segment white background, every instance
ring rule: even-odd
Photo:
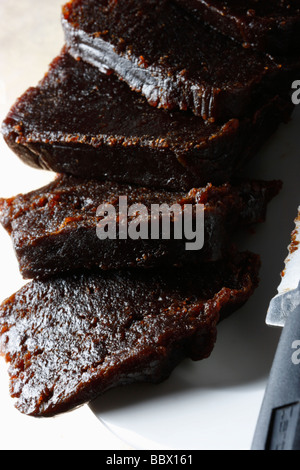
[[[66,415],[51,419],[35,419],[24,416],[15,410],[8,392],[8,380],[4,361],[0,360],[0,448],[5,450],[26,449],[83,449],[114,450],[131,448],[198,449],[249,449],[272,360],[280,332],[266,328],[264,320],[269,302],[276,291],[297,209],[300,202],[299,185],[300,163],[299,153],[300,143],[300,108],[289,125],[282,127],[249,166],[247,173],[267,179],[283,179],[284,190],[270,205],[266,223],[256,229],[255,234],[245,237],[244,246],[262,255],[261,286],[247,305],[220,327],[217,345],[211,359],[195,364],[187,361],[178,367],[170,380],[159,386],[133,386],[113,391],[95,402],[92,408],[102,422],[97,419],[87,405]],[[16,98],[30,86],[34,86],[47,70],[47,66],[59,52],[63,44],[63,36],[60,24],[61,0],[42,1],[32,0],[0,0],[0,121],[4,118]],[[0,138],[0,197],[8,197],[35,189],[52,180],[53,174],[32,169],[20,162]],[[0,301],[11,295],[23,285],[9,237],[1,228],[0,233]],[[121,441],[110,430],[120,437]]]

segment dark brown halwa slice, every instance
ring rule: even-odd
[[[177,3],[188,10],[201,21],[205,21],[222,33],[237,40],[242,43],[247,47],[250,45],[258,49],[266,52],[288,56],[299,53],[300,45],[300,0],[269,0],[265,1],[249,0],[176,0]]]
[[[0,309],[0,351],[9,363],[10,388],[11,396],[17,399],[16,406],[23,414],[41,417],[53,416],[88,402],[111,388],[130,383],[143,382],[159,382],[167,378],[178,363],[186,357],[196,360],[207,358],[213,349],[215,342],[218,322],[239,308],[252,294],[258,282],[259,258],[251,254],[238,255],[229,262],[219,262],[191,269],[141,270],[75,275],[71,277],[51,279],[47,282],[33,281],[3,303]]]
[[[232,236],[238,229],[264,221],[268,202],[279,192],[282,184],[278,182],[243,181],[235,185],[225,184],[216,188],[210,184],[203,188],[194,189],[189,192],[171,192],[109,182],[100,182],[59,175],[54,182],[43,188],[14,198],[0,201],[0,221],[11,236],[15,252],[18,258],[21,274],[26,278],[43,278],[84,268],[89,269],[97,266],[103,269],[118,269],[126,267],[153,267],[161,265],[178,266],[184,264],[215,261],[227,255],[233,244]],[[151,239],[151,227],[156,219],[161,226],[161,217],[152,212],[152,204],[160,205],[164,204],[171,208],[177,204],[183,211],[186,204],[193,205],[204,204],[204,247],[195,251],[186,250],[186,244],[192,242],[186,238],[182,229],[182,239],[174,239],[174,229],[181,219],[178,215],[170,213],[170,239],[163,239],[161,227],[158,239]],[[148,227],[148,239],[120,239],[119,235],[121,226],[127,231],[132,220],[123,213],[119,214],[119,198],[126,196],[128,209],[134,204],[143,204],[147,211],[143,217],[139,214],[139,220]],[[95,229],[100,220],[96,213],[99,206],[105,204],[111,204],[116,212],[116,229],[116,239],[99,240]],[[197,242],[202,229],[198,224]]]
[[[74,59],[64,51],[53,62],[48,73],[36,88],[29,89],[12,108],[2,126],[4,138],[13,151],[26,163],[35,167],[91,179],[109,180],[143,186],[188,191],[192,188],[204,186],[208,183],[218,184],[227,182],[270,136],[281,122],[286,120],[294,108],[290,99],[275,98],[263,104],[246,118],[241,120],[233,119],[222,125],[208,123],[188,112],[170,112],[150,107],[143,97],[130,91],[129,87],[113,76],[105,76],[94,67]]]
[[[263,54],[245,50],[241,45],[213,30],[170,0],[117,0],[73,0],[63,7],[63,25],[68,46],[73,56],[79,57],[97,67],[104,72],[112,70],[133,89],[142,93],[152,105],[168,109],[191,110],[205,120],[225,120],[242,116],[248,111],[250,104],[260,105],[272,88],[277,94],[282,86],[283,75],[281,65]]]

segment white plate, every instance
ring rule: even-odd
[[[246,173],[250,176],[269,180],[280,179],[285,183],[282,192],[269,205],[266,222],[256,228],[255,234],[247,234],[242,241],[243,247],[261,255],[262,263],[260,286],[247,304],[219,327],[218,340],[212,356],[207,360],[197,363],[186,361],[176,369],[169,380],[160,385],[143,385],[127,386],[109,392],[92,403],[91,408],[98,418],[115,434],[136,449],[215,450],[246,450],[250,448],[268,376],[280,334],[280,330],[268,328],[265,324],[265,317],[270,299],[276,294],[294,223],[300,201],[300,109],[296,109],[291,122],[287,125],[283,125],[272,139],[249,165]]]

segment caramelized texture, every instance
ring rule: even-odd
[[[281,186],[279,182],[244,181],[237,186],[226,184],[217,188],[211,185],[185,193],[173,193],[107,182],[86,181],[61,175],[51,184],[39,190],[7,200],[0,200],[0,221],[11,236],[22,274],[26,278],[45,278],[54,274],[82,269],[89,269],[98,266],[103,269],[118,269],[126,267],[147,267],[216,261],[229,253],[233,243],[232,238],[237,229],[264,221],[267,203],[277,194]],[[151,234],[151,225],[156,217],[151,212],[151,204],[166,204],[170,207],[178,203],[182,208],[186,204],[203,204],[205,221],[204,228],[204,247],[197,251],[186,251],[187,238],[179,240],[174,239],[174,224],[179,222],[173,213],[170,218],[170,240],[164,240],[160,229],[160,240],[145,240],[119,239],[120,226],[128,226],[133,219],[122,214],[119,216],[119,196],[127,196],[128,209],[132,204],[142,204],[147,208],[148,217],[139,216],[139,220],[149,226],[148,233]],[[117,240],[100,240],[96,233],[96,226],[100,219],[96,215],[96,211],[99,206],[107,203],[111,204],[116,208],[117,222]]]
[[[188,112],[170,112],[150,107],[141,96],[130,91],[129,87],[114,77],[103,75],[96,68],[74,59],[64,51],[51,65],[49,72],[36,88],[29,89],[12,108],[1,128],[7,143],[25,163],[41,168],[91,179],[103,179],[145,186],[189,191],[192,187],[201,187],[210,182],[217,184],[227,182],[238,170],[268,138],[281,122],[287,119],[293,109],[290,98],[283,100],[277,97],[261,105],[259,109],[242,120],[232,119],[222,125],[208,123]]]
[[[240,44],[209,28],[170,0],[121,0],[117,1],[105,0],[73,0],[63,7],[63,24],[67,43],[73,56],[78,57],[98,67],[103,72],[113,71],[133,89],[143,94],[151,105],[169,109],[179,108],[183,110],[190,109],[205,120],[223,120],[243,116],[253,102],[258,105],[271,90],[280,91],[284,83],[286,90],[291,85],[283,80],[282,66],[263,54],[245,50]]]
[[[251,45],[258,49],[276,54],[290,55],[299,52],[300,46],[300,0],[268,0],[264,1],[250,0],[176,0],[180,5],[190,11],[200,20],[207,22],[221,32],[241,42],[246,46]]]
[[[198,360],[208,357],[215,344],[217,323],[242,305],[251,296],[258,282],[259,259],[252,254],[238,255],[229,263],[218,263],[187,270],[171,269],[157,271],[147,270],[135,270],[131,272],[108,272],[101,274],[82,274],[67,278],[58,278],[47,282],[33,281],[3,303],[0,309],[0,344],[1,352],[9,363],[10,387],[11,396],[17,399],[16,406],[24,414],[47,417],[66,411],[91,400],[113,387],[135,382],[159,382],[167,378],[175,366],[185,357]]]

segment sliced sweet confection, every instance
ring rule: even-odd
[[[1,353],[9,363],[10,389],[11,396],[16,399],[16,407],[24,414],[40,417],[48,417],[70,410],[91,400],[110,389],[124,384],[140,382],[159,382],[167,378],[178,363],[185,358],[196,360],[207,358],[214,348],[218,322],[243,305],[253,293],[258,283],[259,260],[257,256],[250,254],[237,255],[228,262],[211,263],[190,269],[143,270],[105,272],[100,274],[81,274],[70,277],[53,279],[46,282],[33,281],[3,303],[0,309],[0,343]]]
[[[271,90],[279,91],[282,87],[289,88],[290,84],[285,81],[281,63],[255,51],[245,49],[238,43],[210,28],[170,0],[117,0],[73,0],[63,7],[63,24],[66,40],[72,54],[96,66],[103,72],[113,71],[133,89],[143,94],[151,105],[169,109],[178,108],[182,110],[190,109],[205,120],[224,120],[243,116],[252,104],[259,106]]]
[[[7,200],[0,200],[0,221],[11,236],[23,278],[45,278],[60,273],[97,267],[104,269],[118,269],[126,267],[152,267],[162,265],[176,266],[192,263],[216,261],[228,254],[232,246],[234,233],[240,228],[261,222],[265,219],[267,204],[279,191],[282,184],[278,182],[244,181],[235,186],[226,184],[216,188],[210,184],[203,188],[194,189],[187,193],[176,193],[108,182],[104,183],[90,180],[83,180],[60,175],[54,182],[39,190]],[[134,215],[127,214],[134,204],[143,204],[143,211],[138,214],[137,238],[130,235],[130,225],[137,223]],[[195,206],[202,203],[204,207],[204,228],[202,218],[196,214]],[[102,219],[102,238],[98,238],[96,227]],[[191,209],[192,216],[189,223],[187,216],[187,204]],[[104,218],[108,203],[114,209]],[[109,236],[105,231],[110,226],[113,231]],[[104,207],[100,214],[97,210],[100,206]],[[161,225],[165,216],[166,226]],[[202,238],[204,234],[204,244],[202,248]]]
[[[171,112],[151,107],[141,95],[132,92],[127,85],[115,77],[102,74],[98,69],[81,61],[76,61],[65,50],[54,60],[47,75],[35,88],[30,88],[12,108],[2,126],[4,138],[13,151],[26,163],[35,167],[90,179],[108,180],[151,187],[188,191],[192,188],[204,186],[208,183],[219,184],[229,181],[276,129],[280,123],[288,119],[294,107],[289,96],[283,99],[277,96],[260,105],[258,109],[242,119],[231,119],[222,125],[206,122],[189,112]]]
[[[176,0],[178,4],[185,8],[200,20],[205,21],[219,31],[243,43],[245,47],[252,46],[263,51],[277,54],[292,55],[300,52],[300,0],[269,0],[265,1],[249,0]]]

